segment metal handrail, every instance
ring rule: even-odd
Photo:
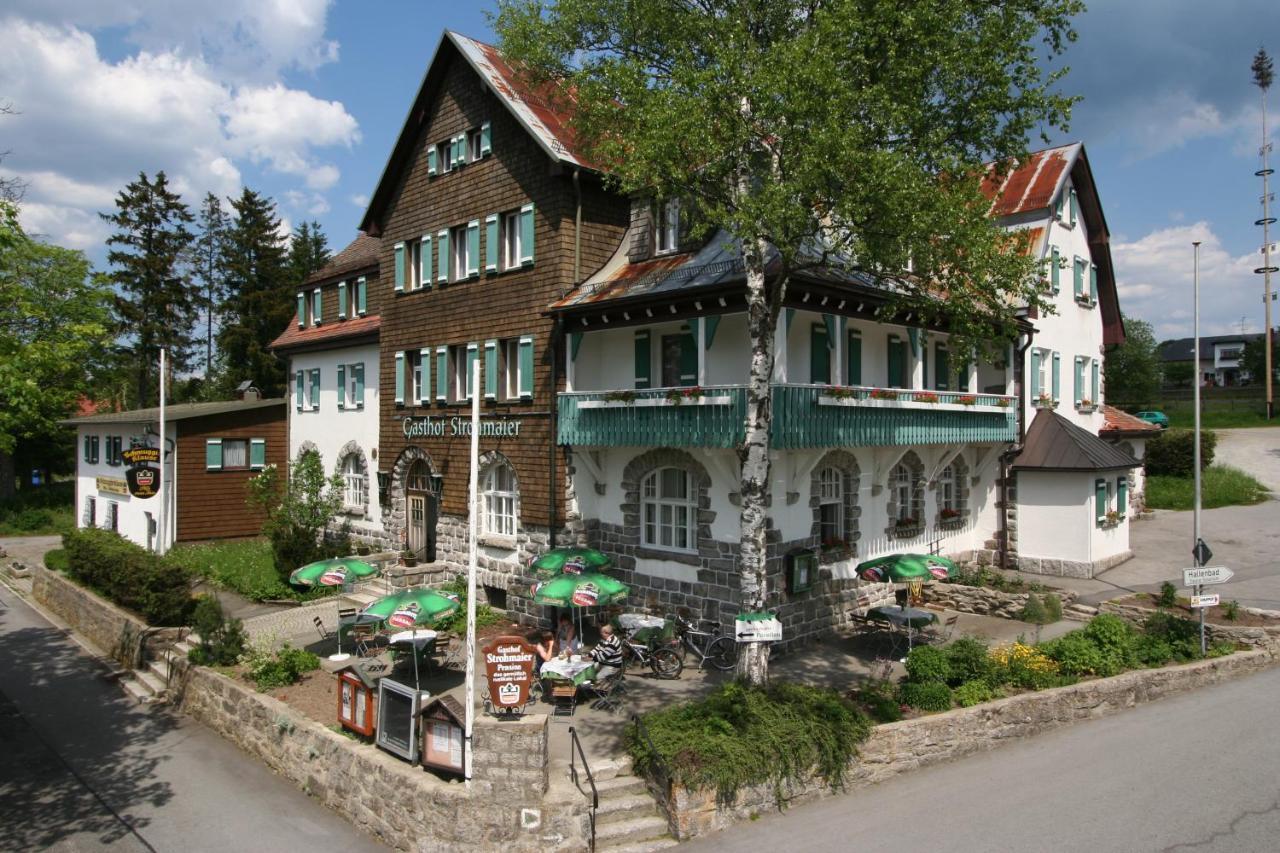
[[[651,758],[650,767],[658,781],[661,789],[664,809],[666,805],[665,801],[670,791],[670,771],[651,739],[647,730],[638,714],[633,714],[632,719],[638,734],[642,739]]]
[[[590,838],[589,851],[595,851],[595,833],[596,813],[599,803],[598,791],[579,738],[576,733],[575,727],[569,726],[569,732],[571,740],[570,759],[570,768],[572,781],[578,787],[578,777],[575,758],[575,754],[581,758],[584,771],[591,789]]]

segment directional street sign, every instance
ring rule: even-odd
[[[1198,539],[1196,544],[1193,548],[1192,555],[1198,565],[1205,566],[1212,558],[1213,554],[1211,550],[1204,541],[1203,539]]]
[[[1207,608],[1219,605],[1220,598],[1219,594],[1204,594],[1192,596],[1190,600],[1190,608]]]
[[[1217,566],[1215,567],[1206,567],[1188,568],[1183,570],[1183,587],[1193,587],[1203,585],[1209,585],[1225,583],[1235,574],[1227,567]]]

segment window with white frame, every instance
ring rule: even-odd
[[[248,469],[249,465],[249,457],[248,450],[250,442],[246,439],[227,439],[223,438],[221,443],[222,451],[222,470]]]
[[[472,378],[471,362],[478,357],[478,347],[476,343],[456,345],[449,347],[449,359],[452,369],[452,376],[451,399],[455,401],[463,401],[470,400],[473,389]]]
[[[344,486],[343,497],[344,506],[349,509],[364,509],[367,495],[367,477],[359,455],[351,452],[343,461],[341,471]]]
[[[107,501],[106,516],[104,525],[105,529],[118,533],[119,519],[119,504],[114,501]]]
[[[845,542],[845,515],[843,473],[837,468],[833,466],[822,469],[819,475],[819,531],[821,543],[827,545]]]
[[[482,133],[480,128],[475,128],[467,131],[467,152],[468,162],[475,162],[481,159],[482,155]]]
[[[937,497],[939,512],[939,520],[945,522],[960,517],[959,495],[956,472],[954,464],[948,464],[939,475],[937,483]]]
[[[896,465],[890,473],[889,484],[892,504],[891,521],[895,528],[913,528],[921,522],[919,494],[920,474],[918,467],[904,460]]]
[[[406,277],[407,289],[411,291],[423,288],[422,241],[413,240],[406,243],[405,247],[406,251]]]
[[[644,478],[641,490],[642,520],[642,544],[657,548],[689,552],[696,551],[696,533],[697,501],[689,473],[679,468],[665,467],[654,471]]]
[[[500,341],[501,379],[499,385],[503,400],[519,400],[520,394],[519,338],[512,338]]]
[[[484,532],[490,535],[509,537],[514,537],[516,533],[516,510],[517,488],[514,471],[507,462],[499,462],[491,467],[486,474],[482,491]]]
[[[96,499],[92,496],[87,496],[85,500],[84,515],[81,527],[92,527],[96,525]]]
[[[350,409],[358,409],[363,408],[364,401],[363,399],[364,383],[363,371],[364,367],[363,363],[351,363],[343,366],[344,400],[344,407]]]
[[[502,215],[503,247],[503,268],[508,269],[519,268],[522,264],[522,240],[520,211],[516,210]]]
[[[658,204],[655,225],[655,254],[662,254],[676,251],[679,247],[680,225],[680,204],[678,199],[670,199]]]

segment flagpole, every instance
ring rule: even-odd
[[[473,733],[475,712],[475,635],[478,514],[480,507],[478,496],[478,454],[480,395],[480,361],[476,358],[471,366],[470,386],[471,402],[471,423],[469,481],[469,524],[468,555],[465,702],[465,779],[467,788],[471,786],[472,772]]]
[[[165,471],[166,421],[166,386],[165,377],[167,364],[166,351],[162,346],[160,351],[159,408],[159,454],[160,458],[158,495],[159,499],[155,549],[157,554],[162,555],[166,552],[165,539],[169,517],[166,504],[169,499],[169,476]]]

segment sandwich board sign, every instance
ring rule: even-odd
[[[1229,568],[1222,566],[1216,566],[1210,567],[1204,567],[1188,568],[1183,570],[1184,587],[1190,587],[1219,584],[1227,582],[1235,574]]]

